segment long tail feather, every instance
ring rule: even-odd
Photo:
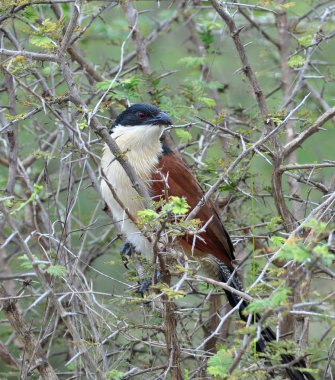
[[[237,275],[233,275],[233,271],[222,262],[218,262],[220,269],[220,280],[223,282],[229,282],[230,286],[238,290],[243,291],[242,285]],[[294,363],[294,368],[286,368],[287,375],[289,376],[291,380],[316,380],[310,373],[306,372],[302,372],[298,369],[306,369],[306,362],[302,359]],[[277,340],[274,331],[267,327],[263,329],[261,333],[262,337],[258,341],[256,344],[256,348],[258,352],[265,352],[266,347],[266,343]],[[225,291],[228,300],[231,306],[234,307],[239,303],[241,299],[235,294],[228,291]],[[241,320],[248,321],[248,316],[243,312],[248,305],[247,301],[243,301],[239,309],[239,313]],[[295,358],[289,354],[281,354],[282,364],[288,364],[293,362]],[[257,323],[260,319],[260,316],[256,314],[254,319]]]

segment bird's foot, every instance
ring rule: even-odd
[[[149,288],[152,284],[152,278],[146,278],[148,279],[144,279],[140,285],[138,292],[141,293],[142,297],[147,291],[148,293]],[[158,282],[159,281],[161,276],[160,273],[161,272],[156,272],[156,282]]]
[[[126,269],[129,269],[127,265],[128,265],[129,261],[129,257],[131,257],[133,253],[134,251],[135,253],[135,249],[134,246],[130,243],[128,242],[123,245],[123,246],[120,253],[121,253],[121,259]]]

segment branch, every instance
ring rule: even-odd
[[[331,207],[335,200],[335,191],[334,193],[329,194],[326,200],[314,209],[313,209],[309,215],[305,218],[304,223],[302,223],[293,231],[290,234],[286,240],[286,242],[268,261],[257,278],[251,286],[249,286],[248,291],[255,287],[258,283],[262,281],[271,264],[276,260],[284,248],[287,247],[294,238],[299,235],[299,234],[304,227],[306,223],[313,218],[315,218],[321,210]]]
[[[284,146],[283,157],[287,157],[290,153],[299,147],[304,141],[315,133],[318,132],[323,125],[324,124],[335,116],[335,106],[326,111],[323,115],[322,115],[309,127],[303,131],[294,139],[290,142]]]
[[[121,5],[125,13],[129,26],[132,31],[132,38],[136,48],[136,53],[138,66],[141,72],[147,75],[152,73],[147,52],[146,45],[141,35],[138,23],[137,21],[138,17],[138,12],[134,6],[133,2],[131,0],[127,0],[123,2],[122,1]]]
[[[71,16],[71,18],[69,22],[59,49],[58,54],[61,56],[67,48],[69,44],[75,29],[77,26],[77,22],[79,17],[81,5],[81,0],[76,0],[73,9]]]
[[[37,53],[33,52],[23,51],[25,50],[18,51],[10,50],[2,48],[0,48],[0,56],[1,54],[8,57],[11,57],[22,56],[29,59],[43,61],[48,61],[60,63],[60,58],[54,55],[50,54]]]
[[[300,68],[298,76],[294,88],[290,92],[290,96],[286,97],[284,105],[283,104],[282,109],[290,105],[290,104],[294,99],[301,87],[302,86],[306,70],[307,70],[310,64],[310,61],[313,54],[317,49],[318,45],[317,40],[318,42],[319,34],[321,33],[323,24],[325,20],[329,15],[331,13],[328,7],[322,15],[320,23],[317,30],[313,36],[312,45],[306,49],[305,57],[305,61],[304,65]]]
[[[7,183],[6,188],[6,194],[12,195],[14,191],[14,186],[15,186],[18,168],[17,169],[19,149],[18,134],[17,126],[11,126],[6,133],[7,137],[8,145],[8,159],[9,167]],[[15,84],[13,76],[3,67],[2,70],[4,73],[6,87],[7,89],[10,113],[13,117],[17,112],[16,101],[16,97]],[[0,113],[0,120],[1,124],[6,122],[6,118]]]
[[[26,2],[26,3],[15,7],[11,7],[9,13],[1,17],[0,18],[0,23],[1,23],[7,19],[13,17],[14,14],[17,13],[25,8],[25,7],[30,6],[33,4],[35,5],[40,4],[54,4],[58,3],[62,4],[71,3],[75,1],[73,0],[34,0],[33,2],[31,1]]]
[[[327,102],[315,88],[306,80],[304,80],[303,83],[308,89],[312,96],[319,104],[323,110],[324,111],[326,111],[330,109],[331,108]],[[332,118],[333,123],[335,123],[335,117]]]
[[[232,293],[245,300],[248,302],[252,302],[254,299],[253,297],[246,293],[238,290],[233,287],[230,286],[223,282],[217,281],[210,278],[198,275],[193,276],[196,280],[205,282],[214,285]]]
[[[156,40],[159,35],[160,34],[168,29],[172,23],[178,19],[185,6],[186,1],[184,0],[183,1],[180,5],[177,10],[170,19],[164,21],[158,24],[155,30],[152,31],[148,36],[143,39],[144,44],[146,48],[152,43]],[[125,65],[131,61],[136,55],[136,51],[134,51],[125,56],[123,60],[123,65]],[[111,76],[115,75],[120,69],[120,64],[119,64],[113,68],[109,73],[108,75]]]
[[[36,339],[32,332],[31,327],[26,322],[16,307],[16,303],[10,296],[2,284],[0,284],[0,297],[5,300],[0,301],[2,309],[11,325],[16,333],[18,338],[23,346],[26,358],[28,359],[30,365],[37,369],[40,375],[43,380],[58,380],[56,373],[48,361],[42,349],[40,344]]]
[[[315,164],[298,164],[281,166],[280,168],[280,172],[283,172],[291,170],[296,170],[315,169],[320,168],[335,167],[335,163],[333,162],[323,162],[325,163]]]
[[[20,365],[20,364],[14,356],[10,353],[5,345],[1,342],[0,343],[0,357],[4,363],[15,368],[19,370],[21,366]]]
[[[225,10],[224,3],[218,0],[210,0],[210,1],[215,9],[227,25],[243,66],[242,69],[250,83],[256,98],[256,100],[263,117],[268,118],[269,112],[265,97],[257,78],[249,62],[243,43],[241,42],[240,35],[242,28],[238,29],[233,19],[227,11]]]
[[[8,225],[18,238],[18,243],[29,259],[44,290],[48,292],[50,301],[64,323],[76,344],[78,351],[78,355],[83,355],[86,365],[95,375],[98,380],[104,380],[104,376],[102,375],[101,370],[97,367],[96,363],[89,353],[89,349],[82,340],[80,335],[76,327],[72,321],[71,315],[67,313],[60,301],[57,297],[53,289],[52,289],[45,273],[36,262],[35,257],[26,241],[18,230],[12,216],[7,211],[3,204],[0,201],[0,209]],[[45,380],[49,380],[58,379],[57,375],[53,378],[51,374],[50,377],[45,377]],[[2,288],[0,288],[0,296],[2,297],[4,293]],[[36,347],[32,340],[30,344],[29,342],[30,347]],[[26,328],[21,332],[26,334]],[[22,322],[20,326],[25,326]],[[15,313],[15,318],[18,318]],[[7,318],[11,317],[9,314]],[[8,311],[10,311],[9,307]]]
[[[280,60],[281,78],[281,87],[283,92],[284,102],[287,102],[291,97],[293,78],[293,70],[289,67],[288,63],[290,55],[290,32],[288,19],[286,10],[282,9],[276,16],[276,24],[279,42],[278,51]],[[299,198],[301,193],[300,185],[293,177],[288,177],[288,188],[290,194],[294,194]],[[296,122],[292,120],[287,123],[286,130],[286,142],[290,142],[296,135]],[[297,202],[293,201],[292,204],[292,213],[295,219],[299,220],[299,219],[303,218],[303,209]],[[297,160],[296,152],[294,150],[286,159],[293,165]],[[294,104],[290,103],[287,108],[287,112],[293,108]],[[278,6],[281,7],[283,3],[283,0],[278,0]],[[273,172],[278,171],[278,167],[276,165]]]
[[[247,155],[255,151],[256,149],[267,141],[283,127],[293,115],[305,102],[308,97],[308,94],[299,105],[288,114],[281,124],[280,124],[269,132],[269,133],[262,137],[255,143],[249,148],[244,150],[235,160],[230,166],[227,170],[203,196],[199,202],[187,216],[186,221],[190,220],[196,216],[202,207],[211,197],[215,192],[220,185],[226,181],[230,173],[236,168],[240,161],[244,159]]]
[[[280,45],[278,41],[276,40],[259,26],[259,24],[252,19],[244,10],[242,10],[240,6],[238,8],[240,13],[248,20],[250,24],[256,28],[265,38],[279,49],[280,47]]]

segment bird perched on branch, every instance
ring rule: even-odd
[[[127,158],[132,167],[147,187],[152,198],[157,201],[162,197],[166,197],[166,190],[169,196],[174,196],[185,198],[192,209],[199,204],[204,194],[198,182],[186,164],[173,152],[160,142],[163,128],[172,124],[171,118],[155,106],[148,104],[134,104],[119,115],[112,126],[111,135]],[[193,237],[186,234],[179,238],[179,247],[188,255],[197,259],[207,276],[219,281],[226,282],[238,290],[242,290],[241,284],[237,276],[234,272],[234,247],[214,205],[211,201],[207,201],[201,207],[196,217],[206,226],[205,232],[201,234],[201,239],[197,239],[193,243]],[[103,176],[101,187],[103,196],[121,230],[128,242],[134,246],[137,252],[144,254],[148,258],[152,258],[152,246],[146,237],[141,234],[136,224],[137,212],[145,208],[143,200],[134,188],[128,176],[109,148],[105,146],[101,165]],[[294,380],[313,380],[314,376],[299,370],[307,367],[303,360],[294,361],[295,358],[288,354],[282,354],[282,363],[287,364],[293,361],[295,364],[286,368],[288,376]],[[249,317],[242,312],[248,304],[232,292],[225,291],[230,305],[234,307],[240,303],[239,312],[241,319],[246,321]],[[275,334],[271,329],[266,328],[261,333],[262,337],[257,342],[258,351],[264,352],[267,342],[275,340]]]

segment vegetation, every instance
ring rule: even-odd
[[[333,379],[335,366],[334,357],[334,262],[335,142],[334,31],[335,1],[248,0],[239,2],[192,0],[108,1],[56,0],[3,0],[0,5],[0,134],[0,378],[5,379],[273,379],[286,379],[280,360],[281,353],[289,351],[297,357],[305,357],[316,379]],[[196,261],[178,255],[174,244],[167,244],[186,231],[197,235],[203,226],[188,216],[189,206],[182,198],[171,198],[154,210],[151,205],[139,215],[139,224],[144,234],[152,236],[157,248],[155,262],[146,262],[141,256],[121,257],[122,241],[101,198],[99,164],[104,142],[116,150],[107,132],[113,120],[129,103],[152,102],[173,118],[176,128],[169,132],[183,157],[191,167],[209,198],[215,202],[235,245],[238,267],[243,279],[249,312],[262,314],[258,324],[242,324],[226,304],[223,291],[225,285],[201,276]],[[269,345],[266,359],[255,351],[259,324],[273,327],[280,339]],[[142,278],[152,278],[153,285],[143,298],[137,291]],[[163,281],[157,280],[157,273],[169,269]],[[146,190],[138,186],[139,197]]]

